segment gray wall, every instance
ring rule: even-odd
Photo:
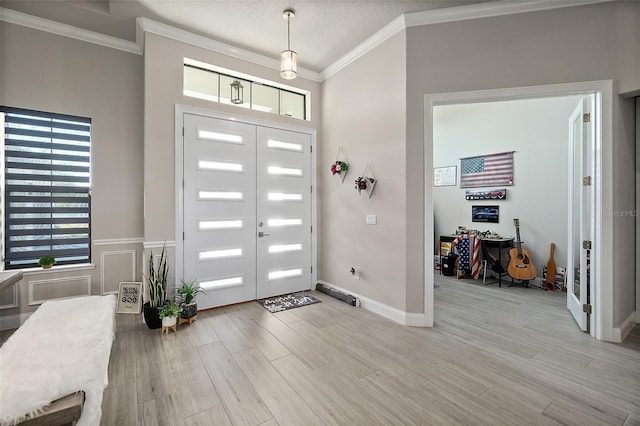
[[[429,94],[610,79],[616,82],[614,90],[632,91],[640,88],[640,75],[637,71],[640,57],[636,41],[640,39],[640,2],[613,2],[593,5],[416,27],[407,30],[407,174],[422,183],[424,175],[424,130],[423,110],[424,94]],[[635,209],[633,132],[629,132],[633,103],[614,99],[613,202],[615,209]],[[634,242],[628,236],[634,233],[633,220],[625,219],[613,223],[614,324],[618,325],[634,311],[635,271]],[[407,242],[407,306],[410,312],[423,311],[424,255],[421,237],[408,237]],[[407,236],[423,236],[423,212],[424,198],[432,196],[432,189],[417,185],[408,185],[407,202]]]
[[[569,117],[580,100],[580,96],[438,106],[434,110],[434,142],[433,155],[434,167],[457,165],[458,181],[456,186],[433,187],[433,193],[436,243],[439,235],[452,234],[459,224],[480,231],[490,230],[505,236],[515,236],[513,218],[519,218],[522,240],[530,253],[540,278],[549,257],[549,246],[552,242],[556,245],[555,258],[557,266],[567,266],[568,181]],[[507,200],[469,201],[465,199],[465,189],[460,188],[460,158],[504,152],[514,151],[514,186],[495,186],[507,189]],[[479,223],[471,221],[471,205],[498,205],[500,209],[500,223]],[[483,190],[487,188],[469,188],[473,190]]]
[[[405,97],[406,51],[405,32],[402,31],[324,82],[322,104],[322,141],[318,170],[322,204],[320,213],[321,227],[321,257],[319,279],[405,312],[405,242],[406,238],[405,221]],[[378,181],[371,198],[357,192],[354,186],[355,179],[362,174],[368,162],[371,166]],[[340,146],[343,150],[351,166],[343,183],[328,170],[336,158]],[[377,225],[365,225],[366,214],[377,214]],[[349,272],[350,266],[360,270],[360,280],[355,280]]]
[[[1,104],[10,106],[90,117],[92,121],[92,256],[95,267],[71,272],[60,270],[29,272],[18,286],[20,290],[15,294],[13,287],[2,292],[2,306],[17,306],[0,310],[2,316],[13,316],[35,310],[36,306],[28,306],[28,288],[35,290],[33,299],[62,297],[89,293],[96,294],[117,291],[119,281],[140,280],[143,196],[142,83],[142,57],[137,55],[0,21],[1,43]],[[56,281],[64,277],[66,284]]]

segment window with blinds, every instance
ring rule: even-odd
[[[4,186],[3,190],[4,206],[4,269],[24,268],[37,266],[40,258],[46,256],[54,256],[57,265],[90,262],[90,152],[91,120],[86,118],[13,108],[0,107],[0,115],[3,121]]]

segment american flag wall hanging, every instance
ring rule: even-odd
[[[513,168],[514,164],[513,155],[514,151],[481,156],[471,157],[461,159],[461,169],[460,188],[484,187],[506,185],[513,185]]]

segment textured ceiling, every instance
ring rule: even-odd
[[[298,65],[319,73],[403,13],[481,3],[488,0],[65,0],[0,0],[0,6],[33,15],[135,42],[135,18],[144,17],[190,31],[223,42],[274,58],[286,47],[286,22],[282,17],[282,10],[291,7],[295,9],[297,15],[291,22],[291,48],[298,52]]]

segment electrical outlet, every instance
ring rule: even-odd
[[[376,225],[377,223],[377,215],[373,214],[367,214],[366,217],[366,224],[369,225]]]

